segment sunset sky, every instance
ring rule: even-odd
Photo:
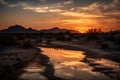
[[[34,29],[38,29],[38,30],[42,29],[46,29],[58,26],[58,27],[63,28],[71,29],[81,31],[79,32],[84,32],[88,29],[93,28],[100,28],[103,30],[120,29],[120,0],[0,0],[0,29],[4,29],[12,25],[19,24],[26,27],[26,28],[31,27]]]

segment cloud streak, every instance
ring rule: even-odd
[[[120,26],[120,0],[112,0],[112,2],[109,0],[102,1],[104,0],[98,0],[98,2],[96,2],[94,1],[88,4],[87,3],[87,2],[84,1],[90,1],[88,0],[83,1],[85,2],[83,3],[88,5],[82,5],[81,0],[19,0],[15,1],[13,0],[13,2],[9,2],[6,0],[0,0],[0,3],[3,5],[5,5],[13,9],[17,7],[18,7],[24,10],[22,11],[30,11],[31,13],[44,14],[44,13],[49,16],[53,19],[56,20],[55,18],[59,18],[60,19],[51,23],[61,22],[62,24],[67,26],[72,25],[74,27],[82,27],[82,29],[84,25],[86,29],[86,27],[90,27],[92,26],[96,28],[103,27],[105,28],[112,27]],[[51,22],[50,20],[52,19],[49,19],[45,21],[49,23]],[[108,3],[104,3],[106,2],[104,1],[109,1]],[[37,24],[39,22],[38,20]],[[43,15],[42,17],[44,17]]]
[[[114,28],[119,26],[120,28],[120,6],[119,8],[120,4],[120,0],[113,0],[111,3],[107,4],[103,3],[95,2],[86,6],[78,7],[76,7],[76,11],[70,12],[69,11],[67,12],[61,13],[62,15],[67,16],[76,17],[76,19],[71,19],[65,20],[66,24],[70,23],[75,25],[76,24],[81,24],[81,25],[80,27],[85,24],[89,24],[90,25],[95,23],[96,28],[97,27],[101,27],[99,28],[103,27],[103,28],[107,27],[105,28],[112,27],[114,30]],[[79,17],[79,21],[78,19]],[[86,19],[88,20],[85,20]]]
[[[62,2],[49,4],[41,5],[37,5],[37,6],[32,4],[28,2],[22,1],[20,1],[16,3],[10,3],[6,2],[3,0],[1,0],[0,3],[5,5],[9,7],[18,7],[19,6],[23,8],[21,9],[30,10],[34,12],[63,12],[66,10],[64,9],[66,5],[71,5],[72,3],[72,1],[71,0]],[[47,1],[45,0],[39,0],[39,2],[47,3]]]

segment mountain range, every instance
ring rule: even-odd
[[[0,33],[64,33],[69,31],[71,33],[79,33],[77,31],[65,29],[61,29],[57,27],[55,27],[51,29],[37,30],[30,28],[27,29],[20,25],[13,25],[15,26],[11,26],[6,29],[2,30],[0,30]]]

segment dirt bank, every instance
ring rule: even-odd
[[[14,47],[7,47],[1,50],[0,51],[0,79],[3,80],[9,80],[7,79],[12,80],[17,78],[17,74],[18,76],[21,72],[21,68],[25,66],[27,63],[28,62],[33,59],[35,55],[39,52],[39,49],[35,48],[28,48],[26,49]]]

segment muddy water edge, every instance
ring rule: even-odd
[[[40,60],[35,61],[39,64],[37,65],[40,66],[44,67],[44,71],[40,73],[39,77],[41,75],[45,77],[43,80],[65,80],[58,77],[54,76],[54,66],[51,62],[50,64],[49,57],[45,56],[47,55],[41,54],[41,50],[38,48],[36,48],[37,52],[34,54],[33,54],[32,58],[26,61],[24,61],[20,60],[19,62],[15,64],[11,67],[5,67],[5,71],[2,72],[0,76],[0,80],[19,80],[24,80],[24,76],[23,79],[22,78],[21,76],[24,74],[28,73],[24,68],[28,67],[28,65],[29,65],[38,58]],[[30,80],[30,78],[26,79],[29,80]],[[16,57],[18,57],[17,55]]]

